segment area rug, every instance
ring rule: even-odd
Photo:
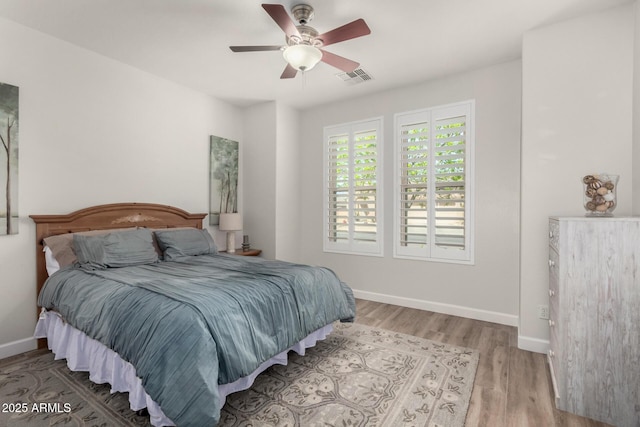
[[[309,350],[303,358],[291,352],[288,365],[272,367],[259,376],[249,390],[230,395],[222,411],[220,425],[225,427],[254,426],[300,427],[313,426],[396,426],[455,427],[464,425],[478,362],[477,351],[357,324],[337,324],[332,334]],[[109,394],[109,385],[97,385],[90,382],[86,373],[69,371],[64,361],[54,361],[50,352],[33,352],[26,356],[0,361],[0,424],[13,427],[68,426],[149,426],[149,419],[130,410],[126,394]]]

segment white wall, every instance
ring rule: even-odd
[[[241,153],[243,169],[243,210],[244,234],[248,234],[252,248],[262,249],[262,256],[271,259],[276,257],[276,170],[275,166],[276,162],[277,131],[276,127],[277,107],[275,102],[266,102],[244,109],[244,138],[241,144]]]
[[[298,250],[299,240],[299,191],[298,169],[299,135],[298,131],[299,113],[290,107],[274,102],[266,102],[244,109],[244,139],[241,150],[242,154],[244,186],[244,234],[248,234],[252,248],[261,249],[263,258],[297,261],[299,256]]]
[[[360,297],[516,325],[518,312],[519,248],[518,230],[519,226],[521,62],[515,61],[434,81],[302,111],[300,128],[304,130],[300,143],[301,227],[301,262],[330,266]],[[475,266],[399,259],[393,259],[393,113],[463,101],[468,99],[476,99],[476,247]],[[384,115],[384,220],[384,257],[354,256],[322,252],[323,219],[323,126]]]
[[[96,204],[133,201],[174,205],[193,212],[208,212],[209,134],[237,140],[242,138],[242,111],[225,103],[0,18],[0,49],[5,59],[0,62],[0,81],[20,87],[19,172],[19,199],[20,229],[18,235],[0,237],[0,358],[30,348],[36,319],[35,270],[35,227],[27,215],[65,213]]]
[[[548,217],[552,215],[583,215],[581,178],[587,174],[601,172],[617,173],[621,176],[618,187],[618,206],[614,213],[618,217],[631,214],[632,160],[632,133],[633,5],[629,5],[567,21],[525,33],[523,45],[523,100],[522,161],[520,338],[522,347],[544,351],[548,340],[548,322],[537,318],[536,305],[548,303]]]
[[[300,207],[299,199],[301,189],[299,183],[299,154],[300,150],[299,121],[299,111],[278,103],[276,122],[277,128],[276,167],[276,249],[275,258],[295,262],[299,260],[299,246],[304,243],[299,241],[300,225]]]

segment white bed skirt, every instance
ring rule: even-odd
[[[150,421],[153,426],[175,426],[173,422],[165,416],[159,405],[155,403],[145,391],[133,365],[123,359],[115,352],[63,321],[59,315],[55,312],[43,310],[36,325],[34,337],[47,339],[49,349],[55,354],[55,359],[66,359],[68,367],[73,371],[86,371],[90,373],[89,377],[91,381],[98,384],[109,383],[111,387],[111,393],[120,392],[128,392],[131,410],[137,411],[146,407],[150,415]],[[312,333],[293,346],[263,363],[251,374],[232,383],[219,385],[220,407],[224,405],[228,394],[247,389],[251,386],[258,375],[269,367],[276,364],[286,365],[288,351],[293,350],[304,356],[306,348],[313,347],[318,340],[323,340],[334,329],[330,324]]]

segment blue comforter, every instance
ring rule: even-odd
[[[135,367],[146,391],[161,407],[164,413],[179,426],[212,426],[218,423],[220,413],[218,385],[231,382],[252,372],[264,361],[286,349],[310,333],[336,320],[352,321],[355,314],[355,303],[351,290],[328,269],[255,258],[223,255],[189,257],[182,260],[139,266],[89,271],[78,268],[65,268],[50,276],[37,299],[40,306],[57,311],[73,326],[117,352]]]

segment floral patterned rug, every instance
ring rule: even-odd
[[[88,372],[73,372],[68,369],[65,360],[54,360],[54,354],[47,350],[37,350],[0,361],[0,426],[15,427],[111,427],[120,426],[124,427],[149,426],[149,416],[140,416],[130,409],[127,394],[119,393],[111,394],[109,384],[95,384],[89,380]]]
[[[229,396],[223,410],[220,426],[368,426],[396,426],[455,427],[464,425],[478,362],[479,352],[358,324],[336,324],[336,330],[325,340],[320,342],[303,357],[291,354],[288,366],[273,366],[257,378],[252,388]]]
[[[291,352],[288,366],[273,366],[259,376],[249,390],[230,395],[222,411],[220,426],[230,427],[249,426],[300,427],[315,426],[394,426],[455,427],[464,425],[479,356],[477,351],[357,324],[336,324],[334,332],[307,352],[304,358]],[[129,410],[126,393],[109,394],[109,385],[97,385],[90,382],[86,373],[68,371],[64,360],[54,361],[51,352],[36,351],[0,362],[0,402],[3,406],[0,416],[0,425],[16,427],[63,426],[149,426],[149,418]],[[54,402],[47,407],[37,408],[8,407],[13,402]]]

